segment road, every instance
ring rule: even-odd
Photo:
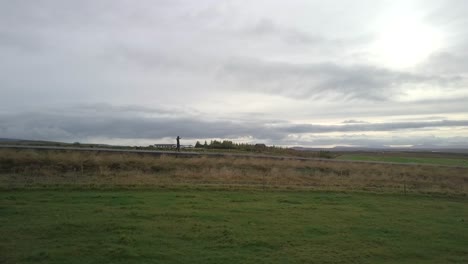
[[[191,152],[183,151],[179,152],[173,151],[149,150],[125,149],[100,148],[78,147],[41,146],[13,145],[0,145],[0,148],[15,149],[24,149],[47,150],[63,150],[86,151],[111,152],[120,153],[140,153],[156,155],[171,155],[181,157],[200,157],[204,156],[215,157],[232,157],[255,158],[286,160],[293,160],[316,161],[339,163],[353,163],[376,164],[402,165],[405,166],[427,166],[438,167],[457,168],[468,169],[468,167],[433,164],[415,163],[402,163],[392,162],[370,161],[342,160],[317,158],[312,158],[289,156],[281,156],[257,154],[232,153],[212,152]]]

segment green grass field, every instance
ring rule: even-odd
[[[468,158],[462,159],[464,158],[453,158],[431,157],[426,157],[400,156],[387,156],[377,155],[349,154],[340,155],[337,159],[344,160],[367,161],[395,162],[396,163],[405,163],[428,164],[440,165],[451,166],[459,166],[468,167]]]
[[[153,189],[149,190],[117,190],[113,191],[87,190],[76,191],[64,190],[21,190],[0,192],[0,263],[468,263],[468,200],[464,197],[360,193],[282,191],[212,190],[208,189],[176,190]]]

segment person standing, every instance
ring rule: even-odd
[[[177,151],[180,152],[180,139],[181,139],[178,135],[176,139],[177,141]]]

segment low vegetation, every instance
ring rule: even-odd
[[[331,160],[318,161],[285,159],[162,155],[87,151],[15,150],[2,149],[0,156],[0,263],[351,263],[467,263],[468,206],[467,199],[468,168],[440,167],[434,166],[354,163]]]
[[[333,190],[363,190],[393,192],[446,193],[466,195],[468,179],[468,168],[453,168],[418,165],[370,164],[342,162],[265,159],[232,157],[183,157],[145,154],[68,151],[22,150],[5,150],[0,150],[0,188],[6,189],[17,188],[41,188],[69,186],[74,187],[111,187],[198,186],[204,185],[228,187],[298,189]]]
[[[417,156],[394,155],[364,154],[345,154],[338,157],[338,159],[344,160],[367,161],[393,162],[400,163],[428,164],[438,165],[453,166],[461,166],[468,167],[468,157],[462,157],[454,156],[456,157],[427,156],[423,157]]]
[[[171,190],[154,189],[150,190],[126,190],[112,191],[94,190],[68,191],[60,190],[0,191],[0,263],[160,263],[410,263],[468,263],[468,254],[466,243],[468,239],[468,205],[465,197],[433,197],[425,195],[417,195],[292,191],[190,190],[185,189]]]

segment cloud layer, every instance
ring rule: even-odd
[[[52,139],[67,141],[82,141],[105,138],[116,139],[138,139],[147,142],[169,139],[180,136],[189,142],[206,138],[247,139],[278,144],[285,142],[294,145],[307,143],[306,139],[320,145],[328,145],[334,139],[338,142],[358,142],[363,143],[365,137],[374,144],[388,144],[390,140],[373,136],[373,132],[386,132],[423,131],[423,134],[413,138],[415,144],[440,129],[462,129],[468,127],[468,120],[440,120],[384,123],[352,122],[348,120],[345,124],[337,125],[309,124],[295,124],[285,120],[274,120],[270,122],[263,120],[204,120],[202,115],[171,109],[143,108],[136,106],[115,107],[108,105],[89,105],[76,108],[61,109],[60,114],[52,109],[48,111],[0,115],[0,131],[3,137],[18,138]],[[329,133],[340,133],[342,138],[329,137]],[[404,144],[411,144],[411,140],[407,137]],[[467,137],[451,136],[451,140]],[[432,139],[441,139],[433,136]]]
[[[142,143],[171,140],[176,134],[191,140],[225,138],[243,141],[262,141],[280,145],[382,145],[420,144],[454,145],[465,139],[463,135],[468,129],[468,42],[467,17],[462,11],[468,8],[466,1],[350,1],[216,1],[212,0],[194,1],[142,1],[110,0],[96,1],[42,0],[34,1],[0,1],[0,137],[76,141],[129,142]],[[419,43],[421,50],[429,51],[407,66],[398,68],[384,59],[410,54],[408,38],[416,42],[425,29],[441,38],[441,45],[432,47],[430,43]],[[388,44],[384,50],[378,45],[400,21],[405,21],[404,29],[415,29],[409,34],[388,40],[403,50],[398,51]]]

